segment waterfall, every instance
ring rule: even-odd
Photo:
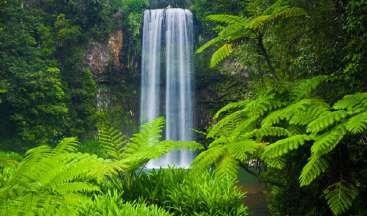
[[[146,10],[144,13],[143,36],[142,67],[141,94],[141,106],[140,115],[141,123],[150,121],[159,116],[164,116],[166,120],[165,138],[168,140],[183,140],[187,141],[193,139],[192,129],[193,127],[193,110],[192,77],[193,69],[192,65],[193,39],[193,20],[192,13],[188,10],[174,8],[166,9]],[[177,151],[172,152],[160,159],[152,161],[148,164],[148,168],[155,168],[171,166],[182,167],[188,168],[194,155],[188,151]]]

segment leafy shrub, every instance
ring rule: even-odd
[[[170,216],[171,214],[160,208],[154,205],[148,206],[142,203],[124,203],[121,199],[116,192],[110,192],[96,197],[93,203],[85,208],[81,215],[90,216],[90,215],[101,216],[146,216]]]
[[[166,169],[164,170],[158,170],[148,171],[139,175],[125,176],[126,180],[121,182],[120,188],[124,189],[124,198],[130,200],[138,199],[147,203],[155,204],[164,208],[176,215],[247,215],[247,208],[243,206],[243,200],[245,195],[237,188],[234,182],[229,179],[217,177],[211,173],[206,172],[198,173],[194,171],[190,171],[181,169]]]
[[[122,138],[119,133],[104,133],[104,141],[102,147],[108,159],[104,159],[96,155],[78,152],[78,142],[76,138],[65,138],[54,148],[45,145],[34,148],[28,151],[22,161],[18,162],[21,158],[18,154],[4,153],[0,154],[0,166],[1,170],[0,177],[0,215],[79,215],[86,206],[95,204],[91,195],[102,192],[101,187],[108,184],[108,179],[118,174],[129,173],[135,170],[151,159],[158,158],[172,149],[183,147],[189,147],[193,148],[200,147],[196,142],[189,142],[160,141],[163,119],[158,119],[152,122],[144,124],[140,133],[134,134],[132,138],[126,141],[125,145],[120,150]],[[166,215],[161,210],[136,204],[132,205],[124,204],[119,211],[123,215],[129,212],[136,212],[135,215],[144,215],[144,212],[153,211],[157,215]],[[106,211],[114,210],[105,208]]]
[[[284,186],[289,188],[294,187],[299,193],[307,191],[302,188],[307,186],[312,188],[321,183],[314,192],[308,191],[318,197],[322,197],[326,205],[334,215],[341,215],[351,208],[363,187],[361,183],[363,178],[351,177],[360,170],[355,170],[348,165],[352,159],[349,152],[358,140],[363,140],[367,129],[367,93],[358,93],[347,95],[332,105],[327,101],[314,96],[320,85],[328,81],[333,81],[331,77],[323,76],[319,76],[291,84],[290,88],[282,91],[272,91],[252,99],[229,104],[220,110],[215,117],[220,120],[209,130],[208,138],[214,139],[208,149],[195,158],[193,169],[202,169],[215,165],[216,176],[236,178],[239,165],[246,168],[251,160],[257,160],[263,167],[267,166],[267,170],[277,170],[277,172],[286,172],[287,181]],[[299,176],[297,185],[291,179],[295,176]],[[292,193],[297,194],[293,189]]]

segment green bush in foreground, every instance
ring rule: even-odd
[[[149,206],[143,203],[123,203],[122,199],[118,195],[116,192],[110,192],[96,197],[95,201],[89,206],[85,209],[81,215],[90,216],[92,215],[95,216],[143,216],[147,215],[152,216],[170,216],[171,214],[162,209],[158,207],[153,205]]]
[[[119,182],[125,185],[119,185],[118,187],[124,190],[124,199],[131,200],[138,199],[150,204],[155,204],[164,208],[176,215],[229,215],[238,216],[247,215],[247,209],[243,204],[245,194],[240,191],[233,181],[225,178],[219,178],[211,173],[206,172],[198,173],[194,171],[190,171],[181,169],[164,169],[160,170],[155,170],[138,175],[126,176],[124,181]]]

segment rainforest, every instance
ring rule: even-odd
[[[284,216],[367,216],[367,0],[0,0],[0,215],[11,216]]]

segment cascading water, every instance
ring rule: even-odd
[[[166,9],[146,10],[144,14],[142,68],[141,95],[141,123],[150,121],[159,116],[163,115],[166,120],[166,126],[165,135],[167,140],[192,140],[193,114],[192,74],[193,26],[193,22],[192,13],[187,10],[174,8]],[[152,161],[148,164],[147,168],[155,168],[171,166],[180,167],[189,167],[193,157],[192,153],[188,151],[176,151],[169,154],[158,160]]]

